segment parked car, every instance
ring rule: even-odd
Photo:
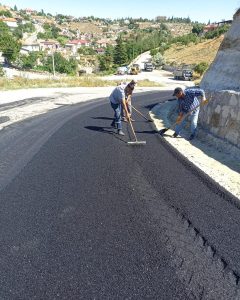
[[[117,70],[117,75],[123,75],[128,73],[128,67],[126,66],[122,66],[124,67],[118,67]]]

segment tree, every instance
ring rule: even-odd
[[[40,56],[41,58],[42,53],[40,52],[30,52],[30,53],[26,55],[27,54],[20,54],[17,59],[15,63],[18,66],[25,69],[34,69],[37,65],[37,61]]]
[[[106,48],[105,52],[104,54],[99,56],[98,59],[99,61],[99,65],[100,71],[110,71],[112,69],[113,65],[113,60],[114,62],[113,55],[113,47],[109,45]]]
[[[126,47],[120,36],[117,40],[117,44],[115,48],[114,55],[114,63],[117,65],[121,66],[127,64],[128,60],[127,51],[126,52]]]
[[[1,22],[0,23],[0,51],[4,54],[2,54],[7,60],[11,61],[15,61],[15,59],[17,58],[19,51],[20,53],[21,44],[17,42],[9,30],[7,25],[5,23]]]
[[[61,73],[65,73],[70,75],[74,75],[76,72],[77,64],[76,60],[72,59],[72,58],[68,60],[63,57],[60,53],[54,53],[54,59],[55,71]],[[52,56],[48,56],[46,60],[43,62],[45,70],[50,71],[48,72],[53,72],[53,60]]]
[[[0,16],[4,16],[7,17],[12,18],[12,15],[10,11],[2,10],[0,12]]]
[[[194,33],[198,35],[203,32],[203,30],[204,26],[201,24],[194,24],[192,29],[192,33]]]
[[[17,7],[18,6],[14,5],[14,11],[18,11]]]
[[[164,58],[160,52],[158,52],[155,56],[154,54],[152,61],[153,63],[156,67],[160,67],[165,64],[165,62]]]
[[[2,67],[0,65],[0,77],[2,77],[6,74],[5,73]]]

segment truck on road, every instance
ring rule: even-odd
[[[152,72],[153,70],[153,64],[149,62],[146,62],[144,65],[144,69],[145,71],[149,71]]]
[[[179,68],[180,69],[176,69],[173,73],[174,77],[174,79],[179,80],[184,80],[191,81],[193,77],[193,73],[191,69]]]

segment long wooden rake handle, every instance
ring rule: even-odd
[[[135,141],[137,141],[137,137],[131,121],[131,118],[129,114],[127,109],[125,101],[124,103],[123,101],[124,105],[125,111],[127,114],[127,118],[129,122],[131,129],[135,139]]]
[[[148,121],[152,121],[147,118],[138,110],[132,105],[130,106],[140,115],[146,120]]]

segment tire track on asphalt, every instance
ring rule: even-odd
[[[161,195],[149,183],[140,167],[135,164],[135,173],[131,177],[131,184],[134,190],[145,204],[148,210],[149,218],[153,220],[153,230],[158,230],[164,247],[170,255],[171,265],[177,269],[176,274],[181,282],[188,286],[189,290],[189,297],[196,299],[219,299],[223,300],[230,299],[239,299],[240,295],[239,276],[227,263],[221,256],[191,223],[188,219],[173,207],[171,207],[164,201],[163,196],[167,197],[163,190]]]

